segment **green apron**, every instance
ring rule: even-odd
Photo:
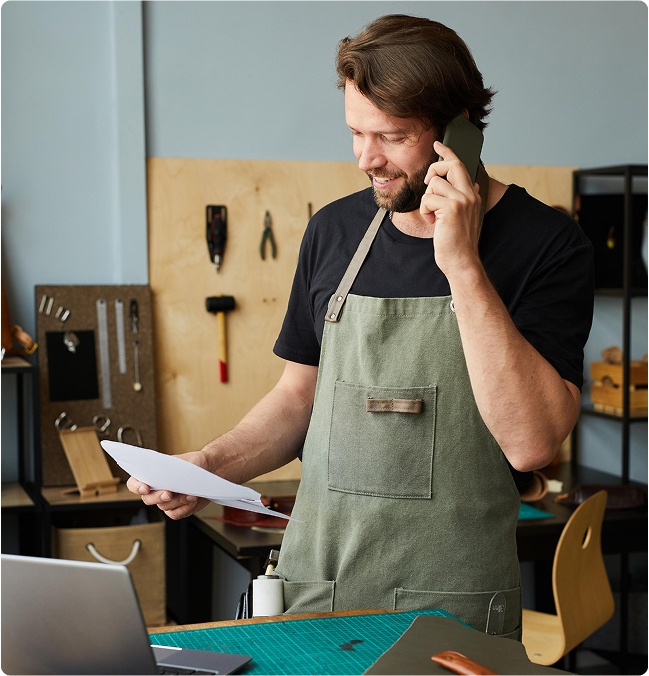
[[[283,577],[286,614],[353,609],[445,609],[477,630],[521,640],[521,588],[515,536],[519,506],[519,493],[500,447],[484,424],[474,400],[451,297],[378,298],[347,294],[386,213],[380,208],[329,305],[324,329],[313,413],[304,446],[302,476],[292,515],[306,523],[288,522],[276,573]]]

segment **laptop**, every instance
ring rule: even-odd
[[[173,647],[151,646],[133,583],[128,569],[124,566],[56,559],[0,555],[1,593],[1,667],[4,674],[89,674],[229,674],[235,672],[251,660],[250,656]]]

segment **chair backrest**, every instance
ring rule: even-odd
[[[557,545],[553,567],[553,587],[556,610],[564,630],[565,640],[564,655],[571,650],[610,619],[614,611],[614,601],[601,550],[601,529],[607,501],[607,492],[603,490],[590,497],[577,508],[566,524]]]

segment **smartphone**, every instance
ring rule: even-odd
[[[484,138],[482,132],[465,117],[464,115],[460,114],[450,122],[447,126],[443,140],[444,145],[451,148],[465,166],[473,183],[475,182]]]

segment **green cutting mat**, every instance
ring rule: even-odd
[[[149,635],[152,644],[252,655],[253,659],[240,673],[245,674],[361,674],[383,654],[408,628],[417,615],[432,615],[457,619],[442,609],[409,612],[374,614],[242,625],[190,631],[181,631]]]
[[[554,518],[555,515],[544,511],[534,507],[526,503],[521,503],[519,513],[519,520],[540,519],[550,518]]]

